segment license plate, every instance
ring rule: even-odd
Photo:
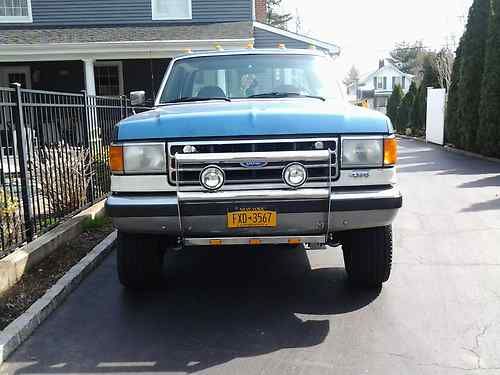
[[[277,214],[275,211],[257,210],[253,210],[251,211],[245,211],[229,212],[227,215],[227,224],[228,228],[238,228],[261,227],[277,227]]]

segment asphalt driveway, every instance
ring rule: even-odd
[[[436,147],[409,141],[401,141],[400,180],[406,203],[395,225],[396,251],[392,278],[381,291],[363,292],[347,286],[340,250],[316,251],[240,252],[233,249],[206,251],[200,256],[184,255],[168,266],[170,276],[164,289],[138,295],[127,294],[117,282],[114,257],[109,257],[0,369],[0,374],[242,374],[269,375],[292,374],[500,374],[500,165],[447,153]]]

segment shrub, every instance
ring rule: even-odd
[[[458,119],[458,130],[460,137],[457,146],[472,151],[476,151],[476,135],[479,124],[479,108],[482,82],[483,78],[485,49],[488,32],[488,28],[490,9],[490,0],[474,0],[473,4],[470,10],[467,27],[463,37],[463,49],[461,59],[461,76],[459,84]]]
[[[391,120],[393,125],[396,130],[400,130],[401,128],[399,121],[399,117],[398,114],[399,110],[404,94],[402,89],[400,85],[396,85],[394,88],[392,93],[389,99],[387,110],[387,115]]]
[[[400,106],[398,111],[398,115],[399,127],[402,129],[408,129],[411,125],[411,120],[412,110],[414,103],[415,97],[417,93],[417,87],[415,82],[412,82],[408,92],[403,98]]]
[[[453,67],[450,87],[449,87],[445,121],[445,134],[446,142],[455,145],[459,144],[458,116],[459,104],[459,97],[458,90],[460,82],[462,62],[463,38],[462,38],[456,52],[456,56]]]
[[[0,188],[0,234],[2,245],[6,250],[16,244],[22,237],[21,230],[22,232],[22,224],[19,205],[16,199],[9,193]]]
[[[34,159],[31,163],[30,170],[32,178],[36,181],[38,192],[47,202],[49,206],[56,215],[62,216],[71,212],[85,205],[87,201],[87,190],[91,181],[92,171],[90,167],[90,151],[82,147],[74,147],[61,143],[54,146],[46,146],[40,149],[40,153],[35,155]]]
[[[494,0],[492,3],[492,11],[486,53],[480,109],[480,124],[477,133],[476,148],[486,155],[500,157],[500,0]]]

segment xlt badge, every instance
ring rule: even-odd
[[[351,177],[356,178],[369,178],[370,176],[370,172],[367,170],[363,170],[365,171],[352,171],[351,176]]]

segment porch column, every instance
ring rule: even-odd
[[[94,69],[94,60],[92,59],[84,59],[83,61],[84,65],[85,79],[85,89],[88,95],[90,95],[95,96],[96,94],[95,82]]]

